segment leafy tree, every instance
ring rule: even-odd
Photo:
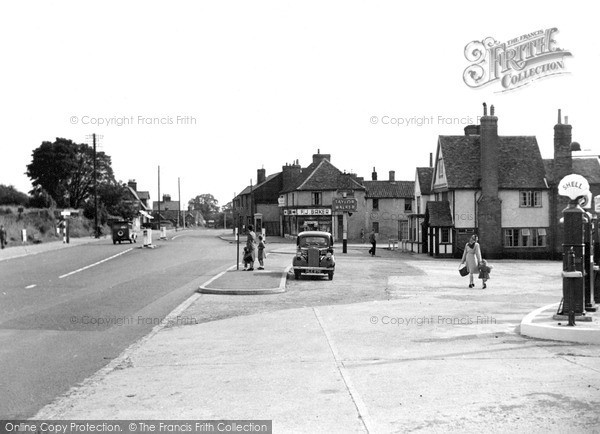
[[[86,144],[77,144],[68,139],[58,138],[53,142],[44,141],[32,154],[32,161],[27,167],[27,174],[30,178],[34,187],[30,194],[35,195],[44,190],[51,196],[59,207],[67,207],[78,208],[84,205],[93,192],[93,148]],[[114,177],[110,157],[103,152],[96,152],[96,174],[98,185],[114,182]]]
[[[29,202],[29,196],[26,194],[19,191],[12,185],[7,186],[0,183],[0,205],[16,205],[27,206]]]
[[[119,217],[129,221],[137,215],[137,209],[135,205],[128,195],[128,191],[126,187],[123,183],[114,182],[110,182],[99,185],[97,190],[98,200],[98,215],[100,224],[105,224],[110,217]],[[87,202],[84,209],[84,216],[92,221],[95,217],[95,206],[93,194]]]
[[[211,219],[219,212],[218,200],[214,198],[213,194],[201,194],[192,199],[188,202],[188,206],[190,210],[197,210],[201,212],[203,216],[206,220]]]

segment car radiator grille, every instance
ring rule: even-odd
[[[308,266],[311,267],[319,267],[320,265],[320,257],[319,250],[317,249],[312,248],[308,250]]]

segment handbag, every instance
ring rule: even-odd
[[[469,272],[465,264],[461,264],[461,266],[459,266],[459,274],[463,277],[467,276],[469,273]]]

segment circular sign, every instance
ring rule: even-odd
[[[571,174],[566,176],[560,181],[558,191],[559,195],[566,196],[573,200],[574,200],[583,195],[586,195],[589,191],[589,183],[583,176],[575,174]]]

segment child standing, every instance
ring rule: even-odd
[[[490,273],[493,266],[489,265],[485,259],[482,259],[479,265],[479,279],[482,279],[483,283],[483,287],[481,288],[485,289],[487,280],[490,279]]]
[[[261,235],[258,236],[259,241],[258,246],[258,257],[259,265],[258,270],[264,270],[264,260],[266,257],[265,246],[266,248],[266,243]]]
[[[253,269],[247,267],[254,262],[249,248],[246,245],[243,250],[243,261],[244,267],[243,271],[247,271]]]

